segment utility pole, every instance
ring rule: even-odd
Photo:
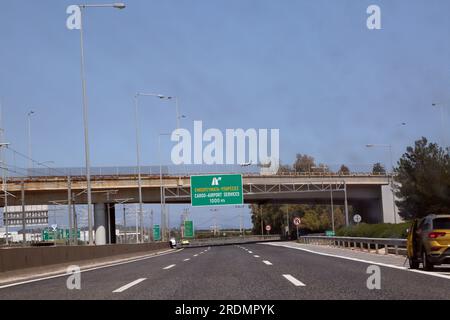
[[[150,220],[149,235],[149,239],[152,243],[154,241],[153,234],[153,209],[151,209],[150,214]]]
[[[286,223],[287,228],[286,231],[288,238],[289,236],[289,205],[287,205],[286,221],[287,225]]]
[[[72,214],[72,201],[71,197],[72,193],[71,188],[71,180],[70,176],[67,177],[68,189],[68,213],[69,231],[69,245],[71,245],[73,241],[73,237]]]
[[[264,230],[263,215],[262,205],[259,205],[260,212],[261,224],[261,236],[264,236]]]
[[[332,227],[333,233],[335,230],[335,225],[334,216],[334,212],[333,195],[333,187],[331,183],[330,184],[330,191],[331,207],[331,215],[332,223]]]
[[[75,199],[75,195],[73,192],[72,197],[73,200],[74,198],[73,204],[72,202],[73,212],[74,230],[75,230],[74,241],[75,244],[78,245],[78,226],[76,210]],[[81,234],[80,235],[81,237]]]
[[[127,243],[127,231],[126,227],[127,229],[126,222],[126,208],[124,204],[123,207],[123,218],[124,234],[124,243]]]
[[[25,248],[26,244],[26,222],[25,203],[25,195],[24,184],[24,180],[22,180],[21,185],[21,194],[22,212],[22,216],[23,222],[22,220],[23,236],[23,244],[22,244]]]

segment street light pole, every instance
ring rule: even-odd
[[[138,183],[139,205],[139,210],[141,229],[141,235],[143,226],[142,224],[143,220],[142,215],[143,206],[142,193],[141,167],[140,162],[140,136],[138,110],[138,99],[139,93],[137,93],[134,98],[135,112],[135,117],[136,139],[136,149],[137,161],[138,179]],[[142,235],[141,238],[142,240]]]
[[[6,160],[6,157],[4,153],[4,147],[6,147],[10,144],[8,143],[1,142],[0,145],[1,156],[2,174],[2,187],[4,194],[4,208],[3,213],[5,224],[6,241],[6,245],[9,245],[9,232],[8,211],[8,203],[7,199],[8,195],[7,189],[6,172],[7,168],[5,158]],[[1,139],[2,141],[4,136],[3,133],[3,129],[1,129]]]
[[[441,139],[445,149],[448,147],[447,138],[446,139],[445,128],[446,128],[445,123],[445,118],[444,109],[445,105],[441,103],[432,103],[433,108],[434,107],[438,107],[440,109],[441,131],[441,135],[442,135]]]
[[[177,130],[179,127],[179,122],[181,117],[179,111],[178,98],[170,96],[165,96],[161,94],[151,93],[147,93],[137,92],[134,97],[135,115],[136,142],[137,167],[138,173],[138,182],[139,204],[139,213],[140,217],[141,233],[143,232],[143,212],[142,187],[141,162],[140,155],[141,157],[140,137],[139,114],[138,99],[140,96],[151,97],[155,97],[161,99],[175,99],[176,105],[176,120]],[[161,221],[161,226],[164,236],[165,234],[163,225],[163,221]],[[162,185],[161,187],[161,193],[162,191]]]
[[[85,155],[86,179],[88,215],[88,221],[89,245],[93,245],[92,208],[91,182],[90,171],[90,150],[89,145],[88,122],[88,108],[87,101],[86,84],[85,69],[84,46],[84,39],[83,16],[83,9],[91,7],[110,7],[118,9],[124,9],[126,4],[120,3],[115,3],[113,4],[89,4],[77,5],[80,9],[80,41],[81,63],[81,72],[83,103],[83,119],[84,133]]]
[[[27,113],[27,126],[28,144],[28,166],[29,174],[31,174],[32,166],[33,168],[32,155],[32,151],[31,132],[31,116],[36,113],[32,110]]]
[[[166,239],[166,213],[164,192],[162,174],[162,166],[161,145],[161,136],[168,136],[171,134],[167,133],[160,133],[158,137],[158,149],[160,173],[160,192],[161,214],[161,222],[162,236],[162,240],[165,241]]]

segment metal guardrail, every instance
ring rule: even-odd
[[[278,235],[274,235],[272,236],[255,236],[235,237],[229,238],[225,237],[221,238],[214,238],[200,239],[190,240],[190,244],[181,247],[192,247],[215,246],[226,245],[239,244],[250,243],[270,241],[278,241],[282,238]]]
[[[300,242],[307,244],[329,245],[338,247],[343,248],[360,249],[362,251],[372,252],[373,249],[378,254],[380,249],[385,249],[385,254],[388,254],[391,249],[398,256],[402,250],[403,253],[406,247],[407,243],[406,239],[378,238],[349,237],[343,237],[315,236],[303,236],[299,238]]]

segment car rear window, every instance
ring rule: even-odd
[[[433,228],[436,229],[450,229],[450,218],[437,218],[433,220]]]

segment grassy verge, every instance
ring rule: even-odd
[[[348,226],[350,227],[344,227],[336,231],[337,236],[359,237],[380,238],[406,238],[407,234],[406,230],[410,227],[410,222],[398,224],[368,224],[362,223],[358,225]]]

